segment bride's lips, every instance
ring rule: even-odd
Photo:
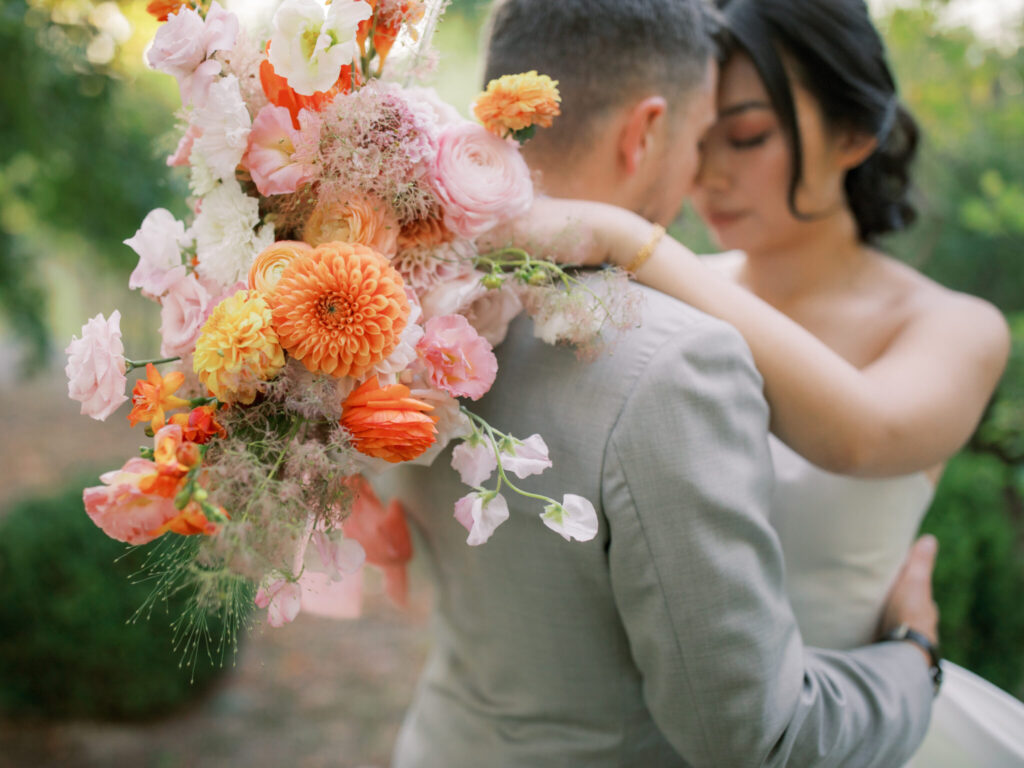
[[[746,212],[709,211],[707,217],[709,225],[716,229],[725,228],[734,224],[746,216]]]

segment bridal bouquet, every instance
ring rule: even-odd
[[[128,400],[126,372],[145,368],[131,393],[130,424],[143,424],[151,443],[83,494],[87,514],[109,536],[136,546],[160,539],[149,570],[159,594],[191,589],[198,627],[210,611],[237,618],[252,598],[275,627],[292,620],[301,609],[343,613],[333,589],[356,578],[365,561],[385,568],[389,593],[401,600],[410,545],[400,507],[380,504],[364,475],[399,462],[429,463],[454,439],[451,464],[471,490],[455,507],[454,516],[468,531],[468,545],[483,545],[509,514],[503,492],[523,492],[513,483],[552,466],[542,436],[508,436],[463,406],[489,392],[499,372],[493,349],[524,307],[533,317],[539,338],[591,347],[606,328],[635,325],[635,308],[620,273],[583,284],[559,267],[515,248],[481,249],[481,238],[530,210],[535,194],[518,143],[559,114],[556,83],[534,72],[495,80],[474,106],[479,122],[466,120],[428,89],[410,84],[431,65],[430,36],[445,5],[409,0],[284,0],[261,38],[216,2],[152,2],[148,9],[163,22],[145,55],[150,66],[175,77],[181,90],[180,143],[167,164],[187,167],[191,194],[185,222],[163,208],[150,212],[128,244],[140,257],[128,284],[161,305],[160,359],[125,359],[117,311],[91,319],[68,347],[69,396],[82,403],[82,413],[103,420]],[[541,498],[541,521],[568,540],[594,537],[597,517],[590,501],[568,493],[561,501]]]

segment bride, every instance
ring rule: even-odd
[[[862,0],[719,0],[731,34],[718,92],[718,121],[706,136],[694,204],[726,253],[702,260],[635,214],[598,203],[544,200],[542,216],[548,223],[525,225],[535,234],[555,219],[571,221],[591,234],[603,258],[633,271],[637,279],[734,325],[745,336],[764,379],[771,410],[777,489],[772,515],[786,556],[788,593],[807,645],[848,649],[874,640],[885,598],[931,499],[945,461],[961,448],[973,432],[1005,366],[1009,344],[1007,325],[997,310],[979,299],[947,290],[877,249],[878,237],[908,227],[916,214],[908,199],[909,169],[919,137],[914,120],[898,101],[882,43]],[[1018,766],[1024,764],[1024,705],[961,667],[944,662],[945,683],[934,710],[932,729],[914,764],[918,766]]]

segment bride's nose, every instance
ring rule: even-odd
[[[700,151],[700,163],[696,179],[697,186],[708,191],[722,192],[728,188],[731,182],[731,175],[728,168],[728,164],[721,151],[716,147],[712,141],[701,142]]]

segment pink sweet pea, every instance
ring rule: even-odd
[[[249,171],[261,195],[267,196],[295,192],[300,186],[315,178],[315,167],[293,162],[292,157],[295,151],[295,142],[301,133],[293,127],[289,110],[284,107],[268,105],[262,108],[255,118],[248,140],[248,146],[242,162]]]
[[[477,435],[460,443],[453,451],[450,465],[458,472],[463,483],[472,487],[478,487],[488,480],[497,467],[497,457],[490,441]]]
[[[533,201],[533,188],[529,170],[515,142],[499,139],[478,124],[466,121],[443,128],[438,141],[438,151],[434,166],[434,184],[444,211],[444,222],[449,230],[464,238],[474,239],[502,222],[520,217],[529,210]]]
[[[107,535],[114,539],[135,545],[146,544],[157,537],[153,533],[179,514],[172,499],[145,494],[139,488],[139,482],[144,477],[158,472],[158,467],[154,462],[140,458],[132,458],[121,469],[103,474],[100,478],[104,485],[84,489],[83,500],[88,515]]]
[[[535,474],[540,474],[552,466],[548,449],[542,437],[537,433],[522,441],[515,440],[512,452],[502,451],[501,460],[503,468],[514,473],[518,478],[522,479]]]
[[[574,539],[581,542],[593,539],[598,531],[598,520],[595,508],[591,502],[585,498],[574,494],[564,494],[562,503],[548,505],[541,517],[545,525],[558,533],[567,541]]]
[[[173,284],[161,302],[161,323],[160,331],[162,338],[161,355],[165,357],[180,357],[192,352],[204,322],[212,310],[210,294],[193,273],[186,275]]]
[[[190,240],[183,223],[179,221],[166,209],[158,208],[149,212],[133,237],[124,241],[139,257],[139,261],[129,278],[129,288],[141,289],[143,293],[151,298],[159,298],[176,282],[186,275],[186,270],[182,258],[182,247]]]
[[[259,588],[254,601],[258,608],[268,608],[268,623],[273,627],[277,628],[293,621],[299,613],[302,603],[302,590],[298,583],[279,578]]]
[[[485,543],[502,523],[508,519],[509,512],[506,500],[502,495],[491,492],[482,493],[471,493],[461,498],[456,502],[454,516],[469,532],[467,544],[471,546],[477,546]]]
[[[490,344],[476,332],[465,317],[460,315],[448,315],[434,318],[426,323],[424,336],[417,345],[418,355],[427,367],[432,384],[456,397],[468,397],[476,401],[489,391],[496,378],[498,366]]]
[[[126,365],[120,327],[120,312],[115,310],[107,321],[101,313],[91,319],[82,327],[82,339],[74,337],[65,351],[68,356],[65,372],[68,378],[68,393],[70,398],[81,403],[81,414],[103,421],[129,398],[125,395],[126,383]]]

